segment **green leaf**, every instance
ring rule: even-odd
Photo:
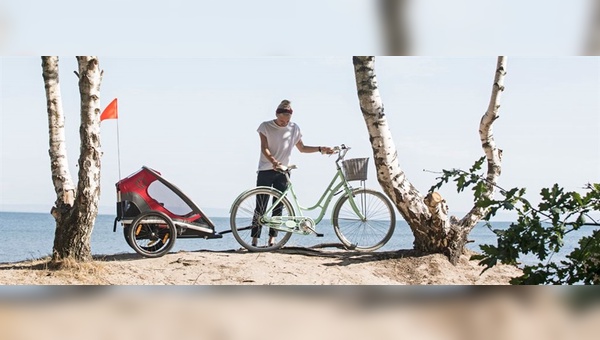
[[[583,200],[580,194],[576,192],[572,192],[571,194],[573,199],[579,206],[583,206],[584,205]]]
[[[480,181],[475,185],[473,189],[474,191],[474,196],[475,200],[476,200],[480,199],[483,195],[483,194],[487,192],[487,189],[484,182]]]
[[[512,210],[514,209],[514,205],[510,202],[505,202],[503,205],[503,207],[507,210]]]
[[[487,224],[497,237],[496,245],[480,245],[482,253],[472,257],[485,267],[484,271],[500,263],[518,265],[522,256],[535,256],[538,262],[531,265],[523,266],[523,275],[512,280],[512,284],[558,284],[593,283],[600,284],[600,231],[594,231],[593,236],[580,238],[577,248],[563,260],[559,262],[551,254],[562,249],[574,234],[568,233],[586,223],[586,216],[600,211],[600,183],[587,184],[585,194],[577,192],[567,192],[557,184],[540,190],[539,198],[531,201],[539,201],[536,208],[525,197],[527,188],[514,188],[507,190],[494,186],[503,198],[486,197],[489,185],[484,178],[476,173],[486,161],[484,156],[474,163],[468,172],[460,170],[444,170],[442,176],[433,188],[441,188],[443,184],[453,181],[456,185],[459,193],[468,188],[472,189],[475,206],[484,209],[485,215],[482,220],[488,220],[500,210],[512,211],[518,215],[517,220],[505,229],[493,229]]]
[[[486,156],[483,156],[473,164],[473,165],[469,170],[470,173],[473,173],[481,169],[482,166],[486,158]]]

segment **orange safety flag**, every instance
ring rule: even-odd
[[[102,121],[106,119],[118,119],[118,118],[117,98],[116,98],[105,108],[100,117],[100,121]]]

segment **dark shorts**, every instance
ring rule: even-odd
[[[257,186],[266,186],[273,187],[283,192],[287,187],[287,179],[285,175],[281,173],[274,170],[265,170],[261,171],[258,171],[257,180]]]

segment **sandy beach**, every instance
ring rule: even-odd
[[[499,285],[508,284],[511,278],[519,275],[519,269],[511,266],[499,265],[481,274],[483,268],[474,261],[469,261],[469,255],[464,255],[455,267],[442,255],[417,256],[410,250],[370,253],[302,248],[285,248],[274,252],[262,253],[250,253],[245,250],[213,251],[186,251],[171,253],[159,258],[144,258],[136,254],[122,254],[106,256],[96,256],[92,262],[74,265],[71,269],[49,270],[46,259],[0,264],[0,284],[5,285]]]
[[[499,265],[481,275],[481,268],[465,255],[455,267],[440,255],[416,256],[409,250],[365,254],[343,251],[288,248],[269,253],[249,253],[243,250],[176,252],[154,259],[141,258],[136,253],[98,257],[94,261],[64,270],[50,271],[43,260],[0,264],[0,285],[35,285],[40,288],[6,286],[0,304],[0,337],[8,339],[125,339],[142,336],[146,339],[178,338],[183,339],[281,339],[329,338],[334,339],[395,339],[414,336],[430,339],[479,339],[491,336],[497,339],[555,338],[560,339],[593,339],[600,309],[591,308],[574,312],[558,294],[534,287],[512,287],[508,289],[471,287],[407,287],[403,285],[503,285],[520,272],[515,267]],[[50,287],[41,285],[77,285],[98,285],[102,287]],[[338,285],[379,285],[358,288]],[[256,285],[289,285],[294,286],[270,287]],[[157,285],[148,288],[130,285]],[[328,287],[295,285],[333,285]]]

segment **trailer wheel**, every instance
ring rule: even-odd
[[[159,257],[167,253],[174,245],[177,235],[176,229],[171,219],[162,213],[155,211],[151,211],[140,215],[132,222],[129,228],[125,228],[128,232],[129,239],[125,238],[128,242],[137,253],[143,256],[152,258]]]

